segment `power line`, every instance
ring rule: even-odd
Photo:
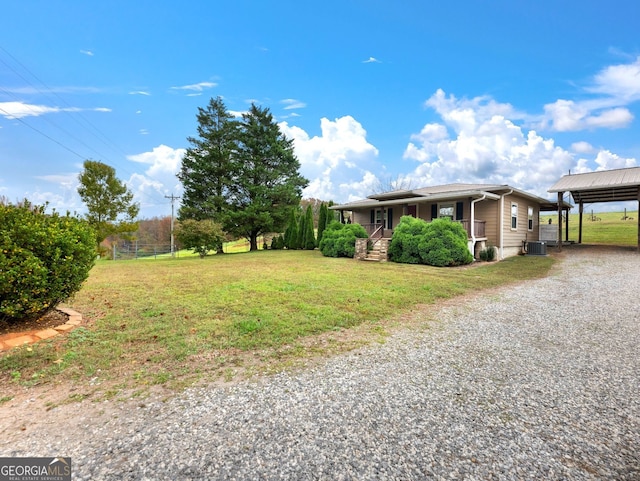
[[[36,128],[21,119],[22,118],[13,117],[18,121],[48,139],[57,144],[71,153],[77,156],[82,159],[86,158],[69,147]],[[5,111],[4,109],[0,108],[0,112],[4,114],[8,117],[12,115]]]
[[[39,94],[51,100],[53,95],[68,108],[59,110],[85,129],[89,130],[92,135],[120,155],[126,158],[127,154],[122,149],[75,108],[71,105],[14,56],[0,45],[1,51],[44,87],[46,91],[33,83],[14,67],[0,57],[0,62],[31,87]],[[80,158],[85,159],[91,156],[83,156],[62,142],[58,140],[3,109],[0,110],[7,118],[14,118],[39,134]],[[96,154],[105,161],[115,164],[111,159],[48,118],[42,118],[54,127],[58,129],[75,141]],[[159,199],[157,191],[153,190],[149,193],[143,190],[138,192],[156,206]],[[19,98],[4,88],[0,88],[3,92],[22,104],[37,116],[41,114],[30,106],[21,102]],[[131,177],[135,174],[122,166],[121,169]],[[82,119],[84,123],[79,122],[78,118]],[[70,115],[72,110],[76,115]]]

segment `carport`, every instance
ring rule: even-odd
[[[547,191],[551,193],[558,193],[559,240],[562,238],[562,212],[561,208],[564,192],[570,192],[574,201],[579,207],[579,234],[578,243],[582,243],[583,211],[583,204],[611,202],[638,201],[639,213],[640,213],[640,167],[629,168],[576,174],[565,175]],[[640,253],[640,215],[638,216],[638,250]],[[560,241],[557,248],[561,250],[562,245]]]

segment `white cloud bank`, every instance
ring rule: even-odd
[[[332,121],[326,118],[321,119],[321,135],[311,137],[301,127],[289,126],[286,121],[279,124],[282,131],[288,138],[293,139],[295,152],[301,163],[301,174],[311,181],[309,185],[304,191],[304,197],[340,201],[365,197],[370,194],[375,184],[375,176],[372,172],[380,169],[377,163],[378,149],[366,140],[367,133],[360,123],[350,116],[345,116]]]
[[[595,163],[597,170],[636,166],[636,160],[624,158],[602,149],[592,161],[584,158],[576,159],[574,153],[557,146],[553,138],[545,138],[533,130],[526,131],[514,121],[524,117],[516,112],[510,104],[501,104],[490,98],[459,99],[452,95],[448,96],[440,89],[426,101],[426,106],[435,110],[442,119],[442,123],[427,123],[419,133],[411,135],[411,141],[406,148],[404,157],[415,161],[419,164],[409,176],[414,186],[425,186],[456,182],[473,183],[508,184],[546,198],[548,188],[570,170],[575,173],[593,170],[590,166]],[[578,142],[572,145],[574,152],[581,154],[593,153],[595,149],[586,142]]]

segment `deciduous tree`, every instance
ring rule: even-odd
[[[86,160],[83,165],[84,169],[79,176],[80,185],[77,190],[88,210],[86,216],[87,222],[95,229],[98,246],[108,235],[119,234],[136,231],[138,226],[135,220],[139,211],[139,204],[133,202],[133,194],[122,181],[117,178],[113,167],[98,161]]]

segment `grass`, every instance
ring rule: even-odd
[[[583,228],[582,243],[589,244],[602,244],[635,246],[638,242],[638,212],[631,212],[627,211],[627,216],[632,219],[623,219],[624,212],[606,213],[599,213],[593,214],[594,221],[590,212],[583,212]],[[579,214],[569,214],[569,239],[578,242]],[[557,225],[557,214],[541,216],[540,221],[542,224],[547,223],[550,218],[553,223]],[[563,240],[564,238],[564,226],[563,228]]]
[[[91,389],[109,398],[119,390],[161,385],[176,388],[192,384],[200,379],[230,381],[240,372],[264,371],[293,364],[314,354],[338,351],[358,344],[342,341],[340,336],[358,326],[373,335],[385,335],[384,322],[416,306],[454,297],[478,289],[546,275],[553,262],[552,258],[519,257],[476,267],[451,269],[389,263],[369,263],[323,257],[318,251],[259,251],[243,254],[159,260],[152,262],[122,261],[97,263],[83,288],[69,304],[90,322],[59,338],[14,350],[0,358],[0,384],[19,386],[73,382],[82,384],[83,399]]]

